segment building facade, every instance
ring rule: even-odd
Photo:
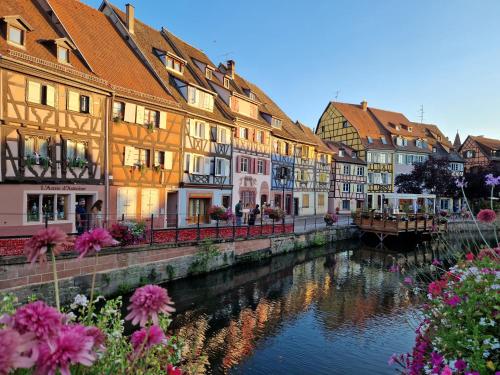
[[[488,138],[481,136],[468,136],[458,151],[465,161],[465,170],[468,171],[475,168],[490,168],[493,173],[499,173],[500,169],[500,140]]]

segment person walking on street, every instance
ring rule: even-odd
[[[103,226],[102,204],[104,202],[101,200],[97,200],[93,205],[91,209],[92,228],[102,228]]]
[[[239,202],[236,204],[235,209],[236,224],[237,226],[241,226],[243,213],[242,210],[242,202],[240,199]]]
[[[77,232],[80,236],[85,230],[85,228],[87,224],[87,217],[86,202],[84,198],[81,198],[79,201],[77,206],[75,210],[76,216],[76,226]]]

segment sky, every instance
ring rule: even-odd
[[[367,100],[369,106],[400,112],[413,121],[420,121],[423,107],[423,122],[437,124],[452,141],[458,129],[463,142],[468,134],[500,138],[500,0],[306,0],[235,0],[224,2],[210,2],[195,0],[137,0],[131,3],[135,6],[136,17],[155,28],[165,27],[182,39],[205,52],[215,64],[231,59],[235,60],[237,72],[260,87],[294,120],[300,120],[314,129],[329,100],[356,103]],[[90,5],[98,8],[102,0],[83,0]],[[114,4],[124,9],[126,0],[112,0]]]

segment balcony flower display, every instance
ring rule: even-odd
[[[283,210],[279,208],[267,208],[264,210],[264,214],[268,216],[270,219],[275,220],[282,220],[285,214]]]
[[[338,217],[336,214],[330,213],[326,213],[324,216],[324,220],[327,226],[331,226],[332,225],[338,221]]]

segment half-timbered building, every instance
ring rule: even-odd
[[[2,204],[0,212],[0,234],[30,234],[43,226],[45,220],[50,225],[57,225],[66,232],[75,231],[75,204],[83,198],[88,209],[97,199],[104,199],[105,132],[108,90],[106,82],[95,74],[74,42],[52,25],[42,8],[32,1],[3,0],[0,4],[0,140],[0,193]]]
[[[363,101],[360,105],[335,102],[330,102],[320,118],[315,132],[323,139],[340,142],[352,148],[356,154],[356,157],[366,161],[368,172],[367,207],[375,209],[382,209],[384,204],[388,204],[388,199],[385,195],[394,192],[393,177],[393,162],[394,150],[391,135],[376,119],[368,106],[367,102]]]
[[[156,30],[146,25],[136,18],[131,5],[127,5],[127,12],[123,12],[104,1],[100,9],[115,23],[122,34],[141,59],[168,92],[180,105],[185,116],[178,125],[178,130],[183,130],[176,144],[177,153],[180,157],[181,167],[181,174],[178,192],[169,194],[167,205],[169,221],[176,221],[180,226],[209,222],[208,211],[211,205],[225,206],[230,209],[232,189],[231,167],[232,145],[232,118],[221,110],[221,105],[216,93],[208,84],[204,75],[206,70],[200,70],[199,64],[203,63],[210,69],[215,70],[214,66],[203,53],[175,36],[165,29]]]
[[[334,154],[331,166],[331,175],[328,199],[328,208],[329,212],[336,212],[344,214],[364,208],[366,202],[367,180],[367,162],[360,158],[358,152],[352,148],[340,142],[330,141],[324,141]]]
[[[137,56],[133,49],[120,34],[125,29],[133,27],[133,22],[124,23],[78,1],[68,0],[41,1],[52,16],[53,22],[64,35],[73,42],[96,74],[108,81],[112,94],[107,113],[109,121],[107,154],[108,158],[109,207],[108,218],[111,222],[118,219],[143,220],[153,215],[156,227],[165,227],[168,223],[167,208],[171,193],[175,200],[180,178],[180,155],[179,148],[183,118],[180,106],[162,83]],[[133,19],[133,7],[129,13]]]
[[[500,140],[497,139],[487,138],[483,136],[468,136],[460,147],[459,152],[465,161],[465,169],[470,170],[476,168],[490,168],[492,172],[500,173]]]

